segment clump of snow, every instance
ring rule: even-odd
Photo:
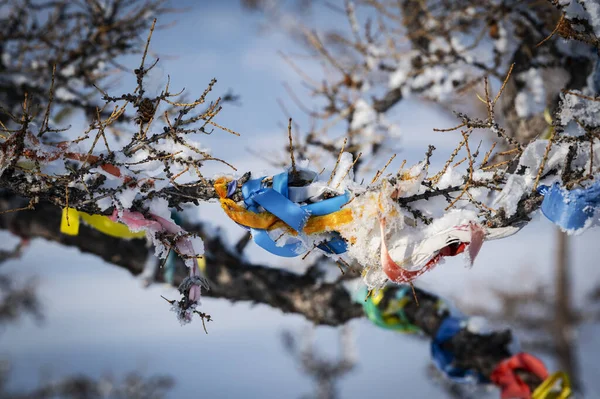
[[[518,203],[525,193],[531,190],[533,181],[526,176],[510,175],[503,189],[496,199],[493,205],[496,209],[504,208],[507,216],[509,217],[515,214],[518,208]]]
[[[591,101],[572,94],[565,93],[561,95],[563,101],[561,111],[559,115],[562,124],[566,125],[572,121],[577,120],[587,126],[594,127],[600,126],[600,101]],[[594,94],[587,91],[583,92],[579,91],[572,91],[582,95],[592,95]]]
[[[507,31],[502,22],[497,22],[498,30],[498,39],[494,40],[494,45],[496,50],[500,53],[505,53],[508,49],[508,38]]]
[[[348,243],[348,255],[364,266],[375,265],[379,264],[379,249],[381,245],[381,241],[379,233],[379,219],[382,214],[390,215],[390,227],[401,228],[404,224],[402,216],[404,214],[397,203],[391,198],[394,187],[385,183],[377,190],[369,191],[356,198],[346,206],[352,210],[353,220],[351,224],[340,226],[339,231],[342,236]]]
[[[440,102],[444,102],[450,100],[455,95],[456,89],[465,79],[465,71],[461,68],[449,68],[446,66],[434,65],[436,66],[427,67],[411,81],[410,87],[412,91],[422,93],[429,98]]]
[[[139,191],[137,188],[127,188],[123,189],[115,195],[115,198],[122,207],[126,209],[130,209],[131,208],[136,197]]]
[[[544,83],[539,69],[535,68],[531,68],[526,71],[521,73],[516,76],[517,80],[524,84],[524,87],[520,90],[515,99],[515,109],[519,117],[524,118],[543,112],[546,106],[545,97],[546,95]]]
[[[436,186],[440,189],[449,188],[447,187],[455,186],[459,185],[463,183],[463,178],[462,174],[457,170],[451,166],[449,166],[440,178]]]
[[[66,78],[69,78],[75,75],[75,68],[73,64],[69,64],[68,66],[64,67],[57,72]]]
[[[364,128],[366,126],[376,123],[377,119],[377,114],[375,110],[363,99],[359,99],[355,104],[353,116],[351,125],[351,129],[356,130]]]
[[[343,192],[347,187],[349,183],[354,181],[354,173],[352,169],[353,160],[352,153],[345,152],[340,156],[340,161],[337,167],[336,172],[331,181],[330,187]]]
[[[168,201],[163,198],[155,197],[150,200],[146,200],[144,203],[149,209],[149,211],[151,214],[159,216],[167,220],[171,218],[171,212],[168,206]],[[203,249],[200,253],[204,253]]]
[[[521,156],[519,162],[517,169],[519,173],[509,175],[507,181],[502,190],[496,198],[493,207],[497,209],[502,207],[506,212],[506,216],[513,216],[517,210],[519,200],[527,193],[532,191],[548,145],[548,140],[536,140],[528,145]],[[544,175],[548,170],[559,168],[568,153],[568,145],[557,145],[552,146],[544,165],[544,169],[541,174]],[[555,174],[537,182],[540,184],[550,184],[555,182],[558,178]]]
[[[476,334],[487,334],[491,332],[491,329],[487,321],[484,317],[478,316],[472,316],[467,319],[466,325],[466,329],[470,332]]]
[[[68,90],[63,87],[59,87],[58,89],[57,87],[55,94],[56,98],[61,100],[64,101],[72,101],[76,99],[76,96]]]
[[[405,55],[398,60],[395,71],[389,75],[388,83],[389,87],[393,89],[398,88],[405,84],[409,76],[409,74],[412,68],[412,58],[418,56],[418,52],[414,52]]]
[[[172,138],[160,139],[154,146],[154,149],[159,152],[172,155],[176,159],[203,160],[207,158],[207,154],[211,151],[209,149],[205,148],[199,143],[188,140],[186,142],[187,145],[174,141]]]
[[[386,138],[398,138],[400,135],[400,130],[396,125],[388,121],[384,115],[377,112],[364,99],[360,99],[355,102],[353,117],[350,128],[361,133],[356,137],[366,144],[370,144],[374,142],[381,142]],[[365,145],[362,149],[363,153],[371,153],[371,145]]]
[[[566,6],[565,11],[566,16],[568,19],[572,19],[576,18],[586,20],[597,37],[600,37],[600,4],[595,0],[584,0],[570,1],[562,0],[560,4]]]

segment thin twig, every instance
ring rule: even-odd
[[[140,70],[143,71],[144,66],[146,57],[147,55],[149,46],[153,32],[154,31],[157,19],[155,17],[153,21],[153,22],[150,28],[150,29],[146,43],[143,54],[140,66]]]
[[[467,124],[466,122],[463,123],[457,126],[450,128],[444,129],[440,129],[434,128],[433,131],[438,132],[448,132],[453,131],[459,129]]]
[[[553,128],[552,134],[549,140],[539,168],[537,173],[536,178],[532,191],[535,192],[537,189],[538,184],[542,174],[552,146],[555,135],[555,131]]]
[[[336,172],[336,171],[341,159],[341,157],[345,148],[345,146],[347,143],[347,137],[345,137],[340,151],[338,155],[338,157],[330,176],[328,182],[327,181],[327,186],[329,186]]]
[[[551,39],[560,28],[565,16],[564,13],[563,13],[560,18],[553,31],[548,36],[538,43],[535,47],[538,47],[545,43],[547,41]]]
[[[26,210],[34,210],[34,204],[35,202],[33,198],[32,198],[27,206],[19,208],[12,209],[6,210],[0,212],[0,215],[9,213],[21,211]]]
[[[513,62],[510,67],[506,77],[504,80],[502,85],[499,91],[495,97],[493,101],[493,105],[495,105],[498,100],[503,92],[506,86],[511,74],[515,64]]]
[[[568,90],[563,90],[562,92],[565,94],[569,94],[575,96],[592,101],[596,101],[594,102],[600,101],[600,97],[593,97],[585,95]]]
[[[345,173],[340,180],[336,186],[335,189],[337,189],[341,183],[346,177],[351,170],[353,170],[354,166],[361,156],[362,154],[362,152],[360,152],[355,159],[352,164]]]
[[[288,129],[289,149],[291,159],[292,171],[293,176],[294,175],[298,174],[297,173],[294,155],[294,151],[292,133],[292,118],[289,118],[288,125]]]
[[[381,170],[378,170],[376,174],[372,180],[370,184],[374,184],[379,178],[385,170],[393,160],[396,156],[396,154],[393,154],[393,155],[384,166]]]
[[[503,161],[489,166],[483,167],[480,169],[484,171],[499,167],[503,165],[505,165],[511,162],[511,160],[505,160],[507,161]]]
[[[487,163],[494,149],[497,144],[497,142],[494,142],[491,147],[489,151],[486,153],[482,162],[480,165],[480,168],[483,168]]]
[[[418,307],[420,306],[419,303],[416,293],[414,285],[411,280],[409,283],[411,287],[414,299],[417,306]]]

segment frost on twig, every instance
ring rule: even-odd
[[[114,96],[99,88],[104,105],[96,109],[93,119],[88,128],[74,139],[59,138],[45,134],[60,132],[51,122],[55,79],[51,80],[50,100],[43,113],[37,112],[31,97],[25,95],[19,113],[4,111],[8,121],[0,124],[0,185],[19,196],[31,199],[28,209],[40,202],[49,202],[62,208],[71,208],[91,214],[107,215],[113,220],[126,224],[131,231],[144,231],[148,239],[154,244],[156,255],[164,259],[170,251],[176,252],[190,268],[190,276],[199,280],[188,297],[191,310],[199,300],[199,286],[207,286],[197,274],[196,258],[204,253],[202,241],[192,233],[186,232],[171,220],[170,207],[180,208],[181,204],[203,198],[199,196],[190,197],[186,190],[195,189],[206,190],[206,199],[210,199],[212,188],[200,171],[205,162],[220,162],[227,168],[235,171],[233,165],[212,155],[198,140],[216,129],[232,134],[237,133],[220,125],[215,119],[222,109],[220,97],[210,103],[207,98],[216,83],[214,78],[203,93],[192,102],[182,102],[180,93],[173,93],[168,82],[156,96],[147,91],[147,79],[159,60],[149,65],[145,62],[153,29],[153,23],[139,67],[134,70],[138,83],[131,92]],[[138,115],[128,138],[123,133],[118,141],[111,138],[108,132],[122,116],[132,111]],[[68,213],[66,223],[70,224]]]
[[[74,112],[83,111],[88,118],[96,117],[97,102],[94,97],[94,86],[115,86],[117,72],[124,69],[119,62],[120,56],[138,53],[143,48],[144,40],[154,16],[171,12],[162,0],[142,0],[130,1],[118,0],[75,2],[68,0],[39,1],[35,0],[7,0],[0,4],[0,59],[1,71],[0,82],[1,102],[6,111],[18,113],[25,94],[43,111],[49,102],[48,83],[53,80],[54,88],[52,95],[53,109],[52,120],[64,123]],[[0,121],[7,122],[8,118],[4,112],[0,117]],[[129,121],[129,114],[123,119]]]

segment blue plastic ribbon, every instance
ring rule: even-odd
[[[178,257],[179,257],[175,251],[171,250],[169,253],[165,262],[163,276],[165,282],[171,285],[173,284],[176,269],[177,261]],[[171,216],[172,220],[178,225],[181,225],[182,221],[183,221],[180,215],[176,211],[172,211]]]
[[[342,239],[338,232],[333,233],[333,238],[325,243],[322,243],[317,246],[318,248],[327,253],[334,254],[341,254],[347,252],[347,246],[346,241]]]
[[[461,383],[488,382],[488,380],[480,374],[472,370],[459,368],[452,365],[455,355],[447,350],[443,349],[443,344],[449,340],[462,330],[462,325],[463,319],[450,315],[442,321],[442,322],[431,344],[431,354],[434,362],[438,369],[453,381]]]
[[[237,188],[237,180],[233,180],[229,182],[227,186],[227,197],[231,197],[235,192]]]
[[[348,202],[349,198],[348,193],[315,203],[302,206],[288,199],[288,173],[286,172],[274,176],[271,189],[263,183],[264,177],[250,180],[242,186],[242,192],[247,209],[253,212],[259,212],[259,206],[276,216],[299,234],[303,234],[303,229],[310,216],[323,216],[340,210],[342,206]],[[253,240],[264,249],[276,255],[284,257],[292,257],[299,256],[303,252],[304,246],[300,240],[280,246],[271,238],[266,230],[251,228]],[[339,254],[346,251],[346,243],[336,232],[331,240],[318,246],[323,252]]]
[[[581,189],[566,190],[557,183],[550,187],[546,186],[540,186],[537,191],[545,196],[541,206],[542,213],[551,221],[565,230],[577,230],[583,228],[588,220],[594,217],[595,210],[600,206],[600,182],[596,182],[589,187]]]

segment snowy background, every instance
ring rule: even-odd
[[[22,258],[2,265],[2,270],[23,279],[37,278],[45,319],[41,324],[25,319],[0,331],[0,356],[12,361],[11,389],[30,387],[39,382],[81,372],[92,376],[119,375],[137,369],[146,374],[169,374],[177,381],[169,398],[212,397],[296,398],[312,392],[314,387],[283,348],[281,332],[303,333],[312,326],[298,315],[286,315],[268,307],[204,298],[202,308],[216,320],[208,325],[209,335],[205,335],[199,322],[181,327],[160,295],[175,297],[172,289],[156,285],[146,289],[130,273],[75,250],[35,239]],[[160,68],[170,75],[173,88],[185,87],[191,96],[203,91],[212,76],[218,78],[217,94],[231,89],[242,97],[239,105],[226,105],[217,122],[243,134],[240,138],[216,131],[203,142],[217,156],[232,162],[241,171],[278,173],[267,161],[282,158],[287,132],[278,125],[286,119],[277,105],[277,98],[288,99],[282,83],[300,89],[299,78],[276,53],[281,50],[289,52],[295,45],[275,30],[260,31],[261,16],[243,11],[237,1],[175,1],[176,7],[188,7],[184,13],[165,16],[161,23],[177,20],[176,26],[155,32],[151,49],[161,56]],[[540,281],[553,284],[555,227],[537,214],[536,220],[515,236],[485,244],[472,270],[464,268],[463,259],[451,259],[417,281],[419,286],[462,302],[489,303],[490,309],[496,305],[487,287],[523,289]],[[444,392],[427,377],[426,370],[430,360],[428,341],[383,330],[363,319],[350,322],[358,367],[339,383],[342,398],[444,397]],[[431,129],[455,126],[455,119],[433,105],[407,99],[387,117],[401,128],[400,151],[391,171],[405,158],[410,164],[422,159],[429,142],[437,146],[434,166],[441,166],[458,141],[457,133],[436,133]],[[598,263],[600,232],[597,228],[571,239],[574,304],[582,304],[585,295],[600,282]],[[597,357],[600,352],[600,330],[598,324],[583,324],[577,331],[579,357],[586,397],[600,398],[600,374]],[[223,233],[234,243],[244,232],[224,216],[216,203],[198,206],[198,217],[222,227]],[[301,272],[304,268],[302,260],[281,260],[250,244],[245,254],[252,260]],[[325,356],[337,357],[339,328],[319,327],[315,330],[316,344]],[[3,231],[0,236],[1,248],[10,248],[18,241]],[[317,14],[315,23],[336,23],[330,16]],[[216,163],[205,168],[206,176],[224,170]],[[302,111],[289,105],[292,114],[302,123]],[[131,84],[131,77],[124,77],[120,84]],[[137,58],[122,61],[135,66]],[[552,358],[544,358],[552,370]],[[384,157],[378,161],[382,165],[388,160]]]

